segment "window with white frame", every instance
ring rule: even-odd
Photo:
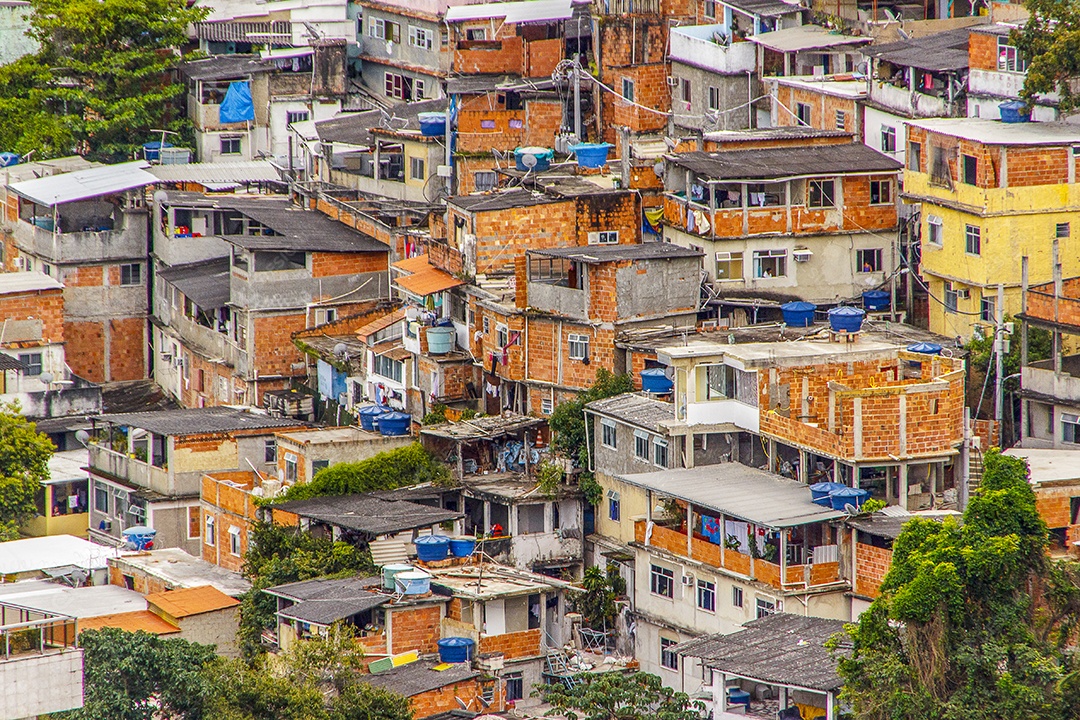
[[[486,28],[481,27],[477,28],[466,28],[466,41],[473,42],[484,41],[487,39]]]
[[[630,102],[634,102],[635,94],[635,85],[634,80],[627,78],[622,78],[622,98]]]
[[[1061,417],[1062,427],[1062,438],[1063,442],[1075,444],[1080,444],[1080,416],[1068,413],[1062,413]]]
[[[314,320],[315,326],[320,326],[329,323],[335,322],[337,318],[337,308],[314,308]]]
[[[943,221],[941,217],[933,215],[927,215],[927,231],[926,240],[928,244],[940,247],[943,245]]]
[[[786,277],[787,259],[787,251],[782,249],[774,250],[758,250],[753,252],[754,268],[754,278],[769,278]]]
[[[711,20],[716,19],[716,4],[715,0],[705,0],[703,3],[703,13],[704,17]]]
[[[216,546],[215,520],[212,515],[207,515],[205,519],[205,525],[204,540],[205,544],[212,546]]]
[[[721,251],[716,253],[716,280],[743,280],[743,252],[729,252]]]
[[[870,180],[870,205],[888,205],[892,203],[892,181],[887,179]]]
[[[992,296],[982,296],[980,303],[980,318],[983,322],[992,323],[996,323],[996,298]]]
[[[661,666],[668,669],[677,671],[679,668],[679,655],[672,649],[677,645],[677,641],[669,638],[660,637],[660,643],[661,653],[660,662]]]
[[[308,121],[310,118],[310,113],[306,110],[300,110],[298,111],[287,111],[286,116],[287,124],[291,124]]]
[[[758,597],[756,600],[756,617],[759,619],[774,614],[776,611],[776,604],[774,600],[765,598]]]
[[[737,586],[732,586],[732,605],[741,609],[744,605],[744,597],[742,588]]]
[[[735,368],[722,364],[711,364],[699,369],[704,371],[706,384],[705,395],[706,400],[731,399],[736,397],[735,376],[736,378]]]
[[[812,109],[810,105],[806,103],[798,102],[796,104],[796,116],[799,124],[805,126],[811,126],[811,117]]]
[[[620,521],[621,515],[621,499],[620,494],[616,491],[608,491],[607,495],[608,503],[608,515],[609,519],[616,522]]]
[[[614,421],[607,419],[601,419],[602,440],[602,444],[606,447],[613,449],[617,449],[617,427]]]
[[[946,313],[957,313],[958,309],[958,291],[951,282],[947,281],[944,284],[944,308]]]
[[[1023,58],[1018,48],[1009,44],[1009,36],[1000,36],[997,38],[998,50],[998,70],[1004,72],[1011,72],[1022,73],[1026,72],[1028,65],[1027,60]]]
[[[506,324],[497,323],[495,331],[496,341],[496,345],[501,349],[507,347],[509,343],[508,328]]]
[[[426,180],[426,163],[424,158],[416,157],[410,157],[410,177],[414,180]]]
[[[835,181],[831,180],[819,180],[810,180],[807,202],[807,206],[811,208],[829,208],[835,206]]]
[[[589,233],[588,240],[589,244],[598,244],[602,245],[609,244],[617,244],[619,239],[619,235],[618,231],[600,231],[598,232]]]
[[[653,594],[664,597],[673,598],[674,582],[674,571],[667,567],[651,564],[650,581],[650,589]]]
[[[373,359],[373,373],[392,380],[398,383],[403,382],[403,371],[404,363],[385,355],[375,355]]]
[[[697,607],[702,610],[709,612],[715,612],[715,602],[716,588],[715,583],[699,579],[697,581]]]
[[[668,444],[667,440],[656,436],[653,440],[653,462],[657,467],[667,468],[668,464]]]
[[[285,477],[284,478],[286,482],[296,482],[298,477],[298,455],[287,451],[284,458]]]
[[[644,431],[634,430],[635,444],[635,457],[648,462],[650,458],[650,434]]]
[[[242,154],[241,137],[224,136],[220,138],[220,154],[226,155],[231,154]]]
[[[882,249],[860,249],[856,251],[858,272],[863,273],[874,273],[882,271],[883,267],[882,262]]]
[[[264,463],[275,463],[277,458],[277,442],[275,438],[269,438],[264,441]]]
[[[99,482],[94,482],[94,510],[105,515],[110,515],[110,497],[109,488],[105,485]]]
[[[880,148],[882,152],[891,153],[896,152],[896,131],[895,127],[882,125],[880,135]]]
[[[230,543],[230,554],[239,557],[241,554],[241,532],[240,528],[231,525],[228,532]]]
[[[546,415],[550,415],[553,411],[553,402],[551,398],[541,398],[541,414]]]
[[[569,359],[574,360],[584,360],[589,357],[589,336],[578,334],[568,334]]]
[[[413,47],[426,50],[432,50],[433,46],[433,32],[428,29],[410,25],[409,28],[409,45]]]
[[[392,22],[381,18],[371,18],[369,28],[371,37],[388,41],[389,42],[401,42],[401,37],[400,24],[396,22]]]

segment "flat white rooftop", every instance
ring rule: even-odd
[[[908,120],[906,125],[949,136],[992,145],[1020,146],[1025,145],[1068,145],[1080,143],[1080,125],[1063,122],[1044,122],[1006,123],[996,120],[977,118],[935,118],[922,120]]]

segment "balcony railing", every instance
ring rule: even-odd
[[[151,465],[132,456],[91,443],[88,447],[89,451],[89,464],[91,468],[135,486],[152,490],[163,495],[173,495],[173,490],[168,470]]]
[[[671,48],[669,54],[670,59],[725,74],[752,72],[756,66],[756,44],[749,42],[735,42],[728,44],[720,44],[713,39],[714,33],[724,29],[724,25],[705,25],[672,29],[670,38]]]
[[[659,548],[677,556],[695,560],[771,586],[779,590],[793,590],[831,585],[841,581],[838,561],[831,561],[802,564],[778,564],[715,544],[703,536],[695,533],[688,540],[687,533],[654,524],[647,544],[645,540],[647,522],[643,519],[635,521],[635,539],[641,544]],[[830,554],[827,550],[836,546],[819,546],[812,549],[810,556]]]

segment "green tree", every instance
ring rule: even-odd
[[[184,0],[32,0],[29,33],[39,44],[39,51],[0,69],[0,136],[5,148],[25,152],[36,150],[39,158],[66,154],[78,149],[99,160],[129,159],[142,143],[159,137],[153,129],[169,129],[191,139],[191,126],[179,101],[186,89],[172,72],[181,60],[177,50],[187,43],[186,27],[205,17],[207,9],[191,6]]]
[[[535,693],[553,706],[548,715],[558,715],[571,720],[640,720],[647,717],[659,720],[701,720],[703,709],[701,703],[691,700],[688,695],[663,685],[660,677],[642,672],[629,673],[609,672],[600,674],[578,675],[582,683],[571,690],[561,683],[539,686]]]
[[[554,434],[552,446],[555,452],[571,460],[581,471],[578,477],[579,486],[590,504],[597,505],[601,499],[601,491],[588,467],[589,434],[593,428],[587,426],[584,407],[590,402],[634,391],[632,378],[626,374],[617,375],[601,367],[592,386],[572,399],[561,403],[555,408],[549,419],[549,424]]]
[[[1022,30],[1012,32],[1011,40],[1029,63],[1020,96],[1031,106],[1039,96],[1057,92],[1060,96],[1059,107],[1062,112],[1068,113],[1076,109],[1080,100],[1074,91],[1073,81],[1080,76],[1080,4],[1072,0],[1025,0],[1024,6],[1031,13]]]
[[[380,453],[357,463],[339,463],[320,470],[309,483],[298,483],[290,487],[281,501],[299,500],[331,495],[358,494],[390,489],[427,482],[442,484],[447,482],[450,476],[447,467],[433,457],[417,442],[408,446]]]
[[[984,335],[972,338],[966,345],[969,355],[969,362],[972,369],[981,375],[989,373],[991,384],[996,376],[993,352],[993,335],[992,331]],[[1050,358],[1052,350],[1052,336],[1048,330],[1031,327],[1029,331],[1028,361],[1033,362]],[[1020,372],[1021,362],[1020,324],[1016,322],[1015,327],[1017,331],[1010,339],[1008,352],[1003,354],[1003,369],[1006,377]],[[1011,322],[1012,318],[1006,314],[1004,321]]]
[[[49,477],[48,462],[56,448],[46,435],[37,432],[34,424],[21,415],[17,405],[0,405],[0,542],[19,538],[19,527],[36,515],[35,495],[41,490],[41,482]]]
[[[79,635],[79,642],[83,649],[84,679],[84,707],[67,715],[72,720],[153,720],[164,717],[186,720],[198,720],[207,716],[204,712],[207,701],[213,693],[212,683],[203,670],[215,659],[214,647],[176,639],[165,639],[143,632],[132,633],[113,628],[105,628],[98,630],[86,630]]]
[[[582,590],[571,595],[571,601],[575,611],[582,614],[584,626],[593,630],[614,631],[617,612],[616,600],[626,593],[626,583],[620,575],[616,565],[610,563],[605,571],[595,566],[590,566],[585,570],[582,583]]]
[[[985,455],[982,486],[967,505],[962,522],[912,519],[894,543],[891,569],[882,583],[880,596],[850,629],[851,651],[839,655],[839,671],[845,682],[843,693],[857,718],[869,720],[903,720],[932,717],[952,720],[1055,720],[1066,717],[1061,687],[1063,676],[1062,657],[1038,630],[1037,614],[1030,590],[1047,578],[1046,529],[1036,510],[1025,463],[992,450]]]

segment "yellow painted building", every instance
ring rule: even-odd
[[[929,310],[930,331],[966,339],[994,322],[998,283],[1005,287],[1005,314],[1021,312],[1022,257],[1028,257],[1029,281],[1033,284],[1052,280],[1055,244],[1065,277],[1080,274],[1080,254],[1072,237],[1080,232],[1080,184],[1076,167],[1080,157],[1080,126],[1057,123],[1009,123],[977,118],[944,118],[909,121],[903,196],[908,203],[920,203],[921,271],[931,294]]]
[[[54,453],[49,462],[50,478],[43,482],[36,495],[37,514],[20,529],[23,534],[33,537],[60,535],[70,535],[86,538],[89,522],[89,496],[86,449]]]

